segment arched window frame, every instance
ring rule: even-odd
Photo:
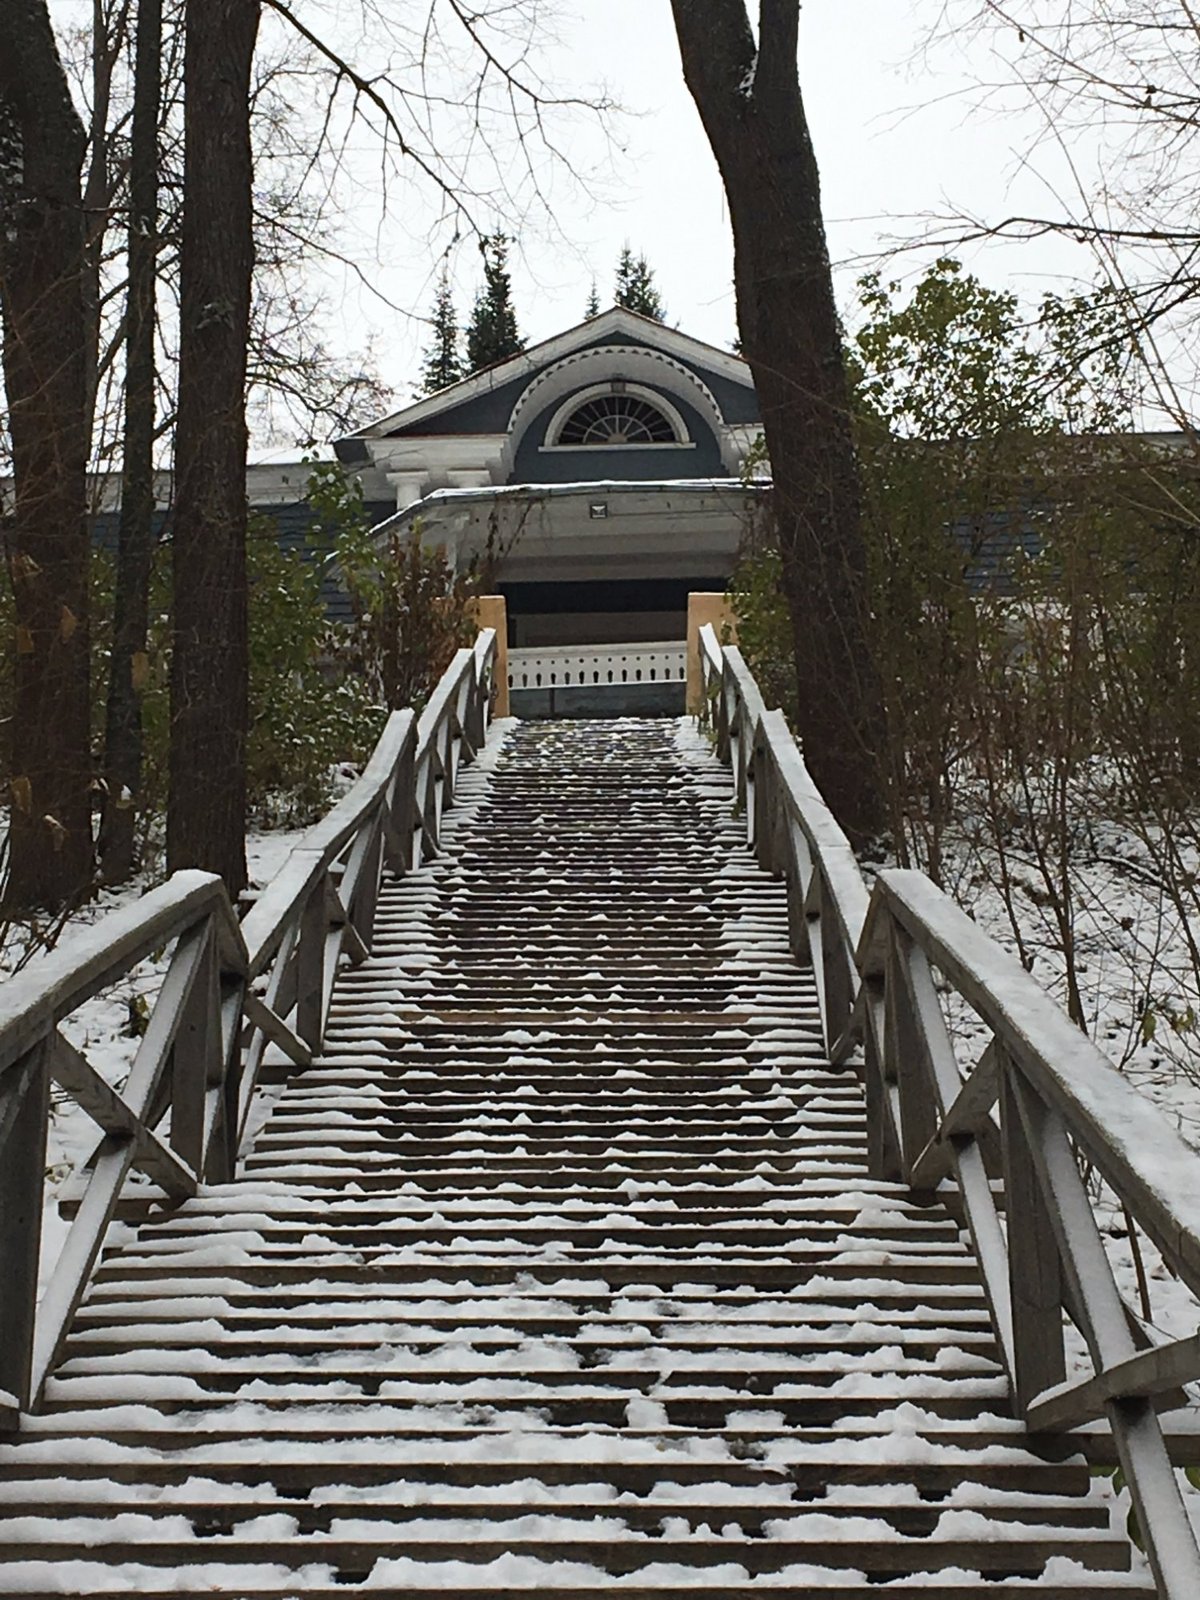
[[[592,454],[608,452],[696,449],[695,442],[680,411],[661,393],[642,385],[617,379],[611,379],[570,394],[555,411],[546,430],[545,441],[538,449],[548,452],[572,451]],[[577,410],[591,401],[622,394],[640,400],[656,409],[668,422],[677,436],[673,441],[606,444],[558,443],[564,427]]]

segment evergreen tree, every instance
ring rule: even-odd
[[[593,278],[585,310],[585,319],[592,319],[600,313],[600,305],[596,283]]]
[[[617,267],[615,301],[617,305],[661,323],[665,321],[665,307],[654,281],[654,274],[645,255],[634,257],[631,247],[626,243],[621,253]]]
[[[510,239],[500,231],[479,241],[483,260],[484,282],[476,297],[467,331],[467,365],[470,373],[474,373],[521,352],[526,346],[520,334],[512,301],[511,283],[507,262]]]
[[[459,351],[459,333],[449,276],[448,265],[444,263],[436,293],[432,320],[433,340],[424,353],[422,369],[422,395],[431,395],[459,381],[464,376],[462,360]]]

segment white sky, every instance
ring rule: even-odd
[[[802,12],[802,83],[822,174],[826,216],[844,311],[851,310],[855,278],[868,258],[899,237],[915,237],[923,216],[960,207],[993,218],[1017,209],[1056,209],[1046,180],[1030,167],[1020,143],[1031,139],[1031,123],[981,110],[981,94],[970,86],[999,72],[984,46],[947,43],[932,54],[917,50],[926,28],[943,9],[943,0],[805,0]],[[561,183],[556,198],[557,222],[570,245],[531,224],[523,230],[513,271],[521,329],[530,340],[549,336],[581,318],[593,273],[604,305],[609,303],[615,259],[625,239],[651,260],[673,324],[724,347],[735,337],[731,241],[716,167],[684,83],[668,0],[589,0],[559,24],[561,43],[548,59],[552,80],[590,88],[600,83],[627,109],[612,124],[622,146],[593,202]],[[363,199],[354,254],[391,301],[426,315],[445,232],[428,233],[428,217],[390,215],[376,236],[376,209]],[[371,335],[382,374],[404,401],[411,391],[427,329],[387,310],[367,290],[346,279],[335,286],[340,340],[350,349]],[[1062,287],[1091,271],[1087,252],[1061,243],[973,247],[961,254],[988,283],[1014,287],[1033,304],[1045,286]],[[478,275],[478,254],[472,240],[451,252],[461,315],[465,316]],[[570,153],[584,164],[607,159],[601,140],[575,132]],[[887,269],[902,277],[919,272],[929,255],[897,257]],[[1035,159],[1039,173],[1053,172],[1056,153],[1042,148]]]

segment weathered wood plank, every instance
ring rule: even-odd
[[[20,1406],[28,1406],[30,1397],[46,1159],[46,1132],[49,1109],[49,1039],[42,1039],[0,1076],[0,1284],[0,1388],[15,1397]]]
[[[323,1038],[326,947],[328,924],[327,901],[327,876],[323,874],[311,887],[300,914],[297,962],[296,1033],[315,1054],[320,1051]]]
[[[1200,1333],[1144,1350],[1083,1381],[1062,1386],[1039,1397],[1029,1407],[1027,1419],[1031,1432],[1065,1432],[1079,1424],[1104,1416],[1108,1401],[1135,1398],[1155,1399],[1188,1383],[1200,1381]]]
[[[1200,1157],[1176,1132],[1162,1113],[1124,1078],[1017,961],[993,942],[958,906],[918,872],[894,870],[881,873],[875,892],[881,915],[885,906],[908,930],[996,1034],[1039,1095],[1065,1117],[1073,1139],[1130,1210],[1194,1293],[1200,1294]],[[859,953],[868,966],[879,958],[876,949],[882,924],[873,911]]]
[[[942,1081],[948,1072],[943,1053],[944,1032],[940,1016],[923,1015],[932,995],[932,986],[921,983],[929,974],[923,955],[916,952],[908,935],[893,925],[889,947],[885,994],[885,1045],[888,1055],[887,1077],[899,1085],[901,1112],[901,1155],[907,1179],[912,1185],[912,1169],[935,1134],[942,1101]],[[952,1059],[948,1068],[959,1081]]]
[[[212,916],[221,921],[224,946],[236,953],[237,964],[244,969],[246,949],[219,877],[189,870],[175,875],[128,906],[116,909],[91,926],[71,931],[57,948],[36,965],[6,980],[0,988],[0,1072],[19,1057],[64,1017],[186,929]]]
[[[170,1136],[171,1147],[194,1172],[203,1171],[205,1154],[205,1095],[210,1076],[210,1060],[221,1061],[220,1019],[218,1010],[216,973],[211,938],[205,928],[195,978],[183,1006],[171,1050],[171,1113]]]
[[[192,929],[180,938],[133,1062],[123,1093],[124,1102],[138,1120],[152,1125],[156,1119],[149,1114],[192,991],[201,974],[208,945],[207,928],[202,926]]]
[[[1105,1248],[1060,1114],[1050,1110],[1015,1073],[1006,1086],[1023,1125],[1027,1149],[1043,1192],[1046,1214],[1055,1236],[1061,1267],[1069,1284],[1072,1314],[1086,1341],[1098,1372],[1130,1359],[1136,1350]]]
[[[247,1019],[299,1067],[310,1066],[314,1058],[312,1050],[270,1007],[263,998],[249,991],[244,998],[244,1008]]]
[[[975,1137],[990,1120],[990,1113],[999,1095],[999,1075],[994,1044],[989,1044],[977,1065],[965,1080],[958,1079],[960,1087],[943,1116],[936,1133],[914,1165],[911,1181],[915,1187],[932,1187],[951,1169],[954,1159],[954,1142],[966,1136]]]
[[[1013,1081],[1014,1068],[1001,1057],[1001,1097],[1009,1272],[1013,1325],[1016,1400],[1023,1412],[1038,1394],[1061,1383],[1066,1375],[1062,1316],[1063,1299],[1057,1238],[1021,1116]]]
[[[133,1158],[136,1143],[132,1138],[107,1135],[99,1147],[85,1193],[38,1308],[31,1376],[30,1400],[35,1404],[55,1363],[75,1313],[83,1297]]]
[[[57,1032],[50,1040],[49,1067],[51,1077],[92,1117],[104,1134],[134,1140],[137,1166],[169,1194],[183,1199],[197,1192],[194,1173],[176,1153],[162,1143],[151,1129],[146,1128],[118,1093],[106,1083],[81,1053]]]

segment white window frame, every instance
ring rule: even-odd
[[[617,379],[611,379],[571,393],[554,412],[546,431],[546,442],[538,447],[540,453],[584,453],[588,455],[629,451],[645,452],[696,449],[681,412],[659,392],[642,385]],[[676,440],[671,442],[602,444],[557,443],[559,434],[575,411],[592,400],[606,398],[615,394],[623,394],[652,406],[664,416],[676,433]]]

